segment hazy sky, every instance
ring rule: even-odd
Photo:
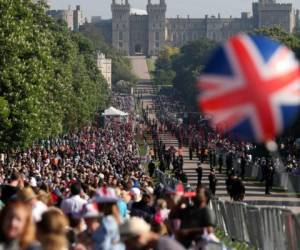
[[[221,12],[221,16],[225,16],[229,17],[231,15],[234,17],[240,16],[240,12],[245,11],[251,11],[251,7],[253,0],[166,0],[167,4],[167,17],[175,17],[178,15],[183,16],[187,16],[188,14],[192,17],[204,17],[205,14],[212,15],[216,15]],[[111,16],[110,5],[113,0],[49,0],[52,9],[66,9],[70,4],[74,8],[75,5],[81,5],[81,6],[87,17],[94,16],[102,16],[102,18],[110,18]],[[144,9],[146,8],[147,0],[129,0],[131,7]],[[300,10],[300,0],[276,0],[279,2],[289,3],[293,3],[294,7]],[[152,0],[153,3],[158,3],[160,0]],[[115,1],[119,2],[122,0],[117,0]]]

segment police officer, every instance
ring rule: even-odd
[[[272,165],[273,164],[269,164],[266,170],[265,181],[265,193],[266,195],[270,195],[270,189],[272,188],[273,184],[274,169]]]

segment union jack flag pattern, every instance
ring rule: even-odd
[[[216,128],[235,137],[260,142],[265,142],[273,139],[294,121],[297,116],[300,105],[300,66],[292,51],[277,42],[265,37],[240,34],[231,38],[222,46],[217,49],[209,61],[199,79],[198,86],[200,93],[198,101],[201,110],[211,118],[211,124]]]

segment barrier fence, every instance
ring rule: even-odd
[[[162,184],[166,187],[168,187],[175,188],[175,187],[178,182],[179,181],[175,178],[168,175],[167,175],[158,169],[156,169],[155,172],[155,176],[157,180],[157,182]]]
[[[215,199],[211,201],[210,205],[216,216],[217,227],[226,233],[227,236],[234,240],[247,243],[257,249],[268,250],[300,250],[300,216],[293,213],[290,210],[277,208],[259,208],[254,206],[250,206],[244,203],[234,202],[225,202]]]
[[[210,206],[216,217],[216,224],[217,228],[223,231],[230,238],[236,241],[245,242],[256,249],[267,250],[300,250],[300,215],[292,214],[291,210],[271,207],[259,207],[253,206],[240,202],[221,201],[217,199],[211,199]],[[163,184],[164,186],[175,187],[178,182],[175,178],[166,175],[156,168],[155,175],[158,182]]]
[[[289,192],[300,192],[300,175],[296,175],[291,173],[283,172],[276,172],[274,175],[273,181],[273,185],[277,187],[281,187]],[[254,178],[258,180],[261,180],[263,176],[261,167],[256,164],[250,164],[252,165],[246,167],[245,176]]]

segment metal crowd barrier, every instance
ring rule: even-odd
[[[177,179],[170,176],[168,176],[164,173],[158,169],[156,169],[154,175],[155,173],[155,176],[157,180],[157,182],[162,183],[165,187],[169,187],[176,188],[174,187],[178,184],[178,180]]]
[[[256,249],[269,250],[300,250],[300,215],[293,214],[290,210],[277,208],[259,208],[254,206],[250,206],[245,203],[235,202],[223,202],[215,199],[211,201],[210,205],[216,216],[216,223],[218,228],[226,233],[230,238],[241,242],[245,242]]]

